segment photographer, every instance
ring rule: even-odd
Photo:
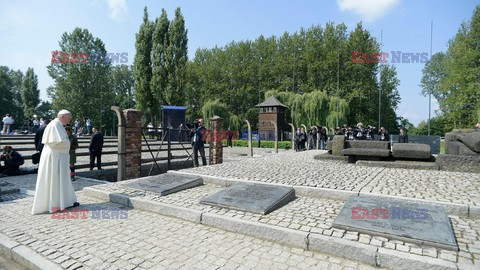
[[[365,134],[366,140],[374,140],[375,127],[374,127],[370,125],[369,124],[365,130]]]
[[[205,166],[207,165],[204,146],[203,135],[205,131],[204,123],[204,119],[199,119],[195,126],[195,129],[192,129],[190,135],[193,148],[194,158],[194,166],[197,167],[199,166],[198,159],[198,154],[200,151],[200,155],[202,160],[202,165]]]
[[[19,167],[24,164],[24,159],[18,152],[13,150],[14,149],[10,146],[5,146],[3,149],[3,153],[1,157],[1,161],[4,161],[5,166],[3,168],[3,174],[5,174],[8,176],[12,176],[20,174]]]
[[[355,129],[355,139],[358,140],[364,140],[365,138],[365,128],[364,128],[362,123],[358,123],[357,125],[357,129]]]

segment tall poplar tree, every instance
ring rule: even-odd
[[[185,21],[180,9],[178,7],[175,12],[175,16],[170,25],[168,33],[169,37],[169,46],[167,50],[168,87],[164,92],[164,101],[170,105],[183,105],[185,101],[186,73],[186,64],[188,60],[188,50],[187,46],[188,40],[187,35],[187,31],[185,27]]]
[[[139,31],[136,35],[136,41],[135,45],[136,49],[136,53],[134,59],[135,89],[135,94],[137,102],[137,107],[143,111],[147,119],[153,121],[155,111],[158,105],[151,89],[152,67],[152,59],[151,55],[152,51],[152,39],[154,27],[153,23],[148,18],[148,11],[146,6],[144,12],[143,22],[140,27]]]
[[[168,80],[167,57],[167,50],[169,46],[169,22],[166,11],[162,8],[162,13],[160,17],[156,19],[155,24],[155,29],[153,35],[153,55],[151,89],[155,98],[156,98],[159,104],[162,104],[164,100],[163,96],[163,92],[167,89]]]
[[[22,82],[21,97],[23,105],[24,113],[26,117],[32,117],[35,113],[35,109],[40,102],[39,96],[38,81],[37,75],[34,72],[33,68],[28,68]]]

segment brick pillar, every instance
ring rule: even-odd
[[[132,109],[128,109],[123,111],[125,116],[126,124],[126,175],[126,179],[136,178],[140,177],[141,167],[142,133],[141,126],[141,122],[142,112],[139,110]]]
[[[221,134],[223,127],[223,119],[217,116],[215,116],[210,119],[210,125],[212,132],[212,136],[211,138],[212,142],[210,145],[210,165],[217,164],[219,164],[223,162],[223,142],[222,140],[226,138],[222,138]]]

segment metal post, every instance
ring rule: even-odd
[[[378,116],[378,129],[380,129],[381,125],[381,101],[382,83],[382,64],[380,60],[380,75],[379,92],[379,99]],[[380,50],[382,50],[383,44],[383,28],[381,31],[381,43]]]
[[[291,144],[292,150],[295,150],[295,143],[294,145],[295,139],[295,128],[293,124],[291,123],[287,124],[290,125],[292,130],[291,140]]]
[[[118,149],[117,153],[118,157],[117,164],[118,169],[117,170],[117,181],[125,180],[126,176],[126,121],[125,116],[122,110],[121,111],[119,107],[113,106],[110,109],[116,112],[118,119],[118,135],[117,139],[118,143]]]
[[[168,141],[167,162],[167,170],[171,170],[171,135],[170,137],[171,132],[170,128],[167,128],[167,137]]]
[[[428,127],[428,136],[430,136],[431,132],[431,90],[429,93],[429,110]],[[432,47],[433,29],[433,19],[431,22],[431,36],[430,53],[430,61],[432,58]]]

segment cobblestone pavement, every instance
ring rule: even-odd
[[[246,157],[235,162],[229,162],[213,166],[185,169],[181,171],[199,174],[245,180],[294,185],[329,188],[333,189],[365,192],[379,194],[399,196],[462,204],[480,205],[480,174],[455,172],[373,167],[364,167],[337,161],[315,160],[312,156],[326,152],[313,150],[312,151],[298,152],[289,151],[274,155],[270,155],[252,159]]]
[[[225,162],[234,161],[242,159],[247,156],[248,149],[245,147],[236,147],[232,148],[226,147],[224,149],[223,157]],[[254,158],[257,158],[272,154],[273,149],[263,148],[254,148]],[[185,156],[192,153],[192,150],[187,142],[184,146],[188,149],[188,153],[184,149],[181,149],[172,151],[172,155],[174,158],[177,157]],[[112,162],[116,162],[118,158],[117,154],[102,154],[102,163]],[[167,151],[158,152],[157,156],[158,145],[153,148],[153,155],[157,158],[167,158]],[[89,164],[89,156],[77,156],[77,164]],[[37,168],[37,165],[32,164],[31,160],[27,159],[22,167],[31,168]],[[152,153],[148,152],[142,152],[142,159],[146,160],[152,158]],[[115,168],[118,166],[114,165],[112,166],[103,166],[104,169]],[[104,151],[116,151],[118,148],[110,148],[108,149],[104,149]],[[22,155],[33,154],[33,151],[28,152],[26,151],[21,153]],[[83,169],[77,169],[77,171],[89,171],[88,167]],[[86,153],[88,151],[85,149],[81,149],[76,152],[82,152]],[[287,151],[284,149],[279,149],[280,153]],[[207,160],[209,154],[207,148],[206,150]],[[161,149],[166,149],[165,144]],[[143,150],[148,150],[144,145]],[[179,160],[186,160],[186,158],[178,159]],[[180,148],[180,146],[175,146],[176,148]],[[165,163],[167,161],[160,161]]]
[[[37,174],[29,174],[25,175],[6,177],[0,178],[0,183],[7,182],[16,186],[17,187],[26,189],[34,192],[36,188],[36,184]],[[72,182],[73,186],[76,191],[83,189],[84,187],[102,184],[106,182],[97,180],[80,177],[77,177],[75,181]],[[2,195],[2,199],[8,195]]]
[[[370,266],[337,257],[290,247],[206,226],[133,209],[128,210],[128,219],[91,219],[91,211],[95,209],[107,209],[126,210],[117,204],[102,202],[92,198],[83,196],[81,192],[77,192],[82,209],[89,209],[88,219],[53,219],[50,214],[30,216],[31,205],[33,201],[32,197],[0,203],[0,232],[5,235],[26,246],[66,269],[177,269],[375,269]]]
[[[427,246],[422,246],[412,243],[401,241],[350,231],[332,228],[332,224],[345,202],[340,200],[321,199],[305,197],[298,197],[293,201],[267,215],[263,215],[200,204],[200,200],[210,194],[220,191],[223,188],[212,185],[206,185],[186,190],[165,196],[159,196],[155,193],[141,191],[127,187],[122,184],[95,185],[95,189],[126,194],[132,197],[141,197],[145,199],[221,215],[287,228],[339,238],[403,252],[435,258],[472,266],[474,263],[480,266],[480,219],[472,219],[449,215],[460,250],[456,252]]]

